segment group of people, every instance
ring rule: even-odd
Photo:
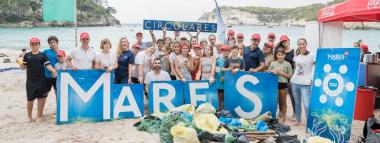
[[[301,124],[301,117],[302,103],[307,117],[311,90],[312,79],[313,75],[314,55],[307,50],[307,42],[305,38],[298,39],[296,51],[290,47],[290,40],[287,35],[282,35],[276,44],[276,33],[269,33],[266,39],[262,39],[260,34],[254,34],[249,37],[251,42],[247,46],[244,42],[245,35],[241,33],[235,34],[235,31],[229,29],[227,40],[218,42],[215,34],[210,34],[207,39],[198,40],[199,30],[195,36],[188,32],[188,37],[181,37],[179,31],[174,31],[174,37],[168,37],[164,28],[162,38],[157,39],[153,31],[149,31],[152,41],[150,42],[143,42],[143,35],[140,31],[136,33],[136,43],[130,44],[129,40],[125,37],[120,38],[115,51],[111,53],[112,45],[109,39],[105,39],[101,40],[99,48],[101,52],[96,52],[94,47],[90,46],[90,34],[85,32],[80,34],[81,45],[73,50],[67,55],[58,45],[58,38],[54,36],[50,36],[47,40],[50,47],[42,52],[39,51],[40,47],[40,40],[37,38],[30,38],[30,44],[31,52],[26,53],[23,57],[23,61],[20,65],[23,69],[27,68],[27,79],[26,84],[28,120],[33,123],[32,112],[33,102],[36,98],[38,101],[38,113],[36,119],[42,120],[43,110],[47,95],[53,86],[56,95],[56,70],[80,70],[91,69],[104,70],[108,72],[114,71],[114,80],[116,84],[145,84],[145,96],[147,94],[150,81],[180,80],[184,81],[199,80],[207,80],[212,84],[218,84],[219,104],[221,109],[223,108],[224,86],[224,72],[229,71],[233,73],[240,71],[255,72],[270,72],[278,76],[278,97],[280,113],[278,117],[282,123],[286,121],[287,104],[286,99],[288,94],[290,95],[293,108],[293,112],[296,118],[297,124]],[[260,49],[259,44],[265,40],[264,46]],[[218,80],[221,82],[214,82]]]

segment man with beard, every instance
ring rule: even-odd
[[[146,93],[150,93],[148,91],[150,82],[155,81],[170,81],[171,79],[171,78],[168,73],[168,72],[161,70],[161,62],[160,58],[155,58],[157,59],[154,59],[152,71],[148,72],[144,81],[145,87],[145,89]]]

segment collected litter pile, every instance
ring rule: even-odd
[[[247,143],[251,141],[259,142],[267,139],[271,139],[274,141],[280,139],[286,142],[290,142],[295,143],[300,142],[296,136],[289,136],[284,133],[290,131],[290,127],[286,125],[279,123],[277,119],[270,118],[272,113],[268,112],[253,119],[234,118],[232,114],[227,110],[223,110],[216,112],[215,108],[210,103],[204,103],[196,108],[188,104],[180,106],[165,113],[154,114],[146,116],[134,125],[140,131],[146,131],[150,133],[158,133],[160,138],[160,143],[187,143],[214,142],[237,143]]]

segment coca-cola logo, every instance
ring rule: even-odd
[[[380,0],[369,0],[368,5],[368,9],[370,9],[379,8],[380,6]]]
[[[322,10],[322,14],[321,17],[324,18],[334,16],[335,12],[335,6],[329,6],[331,7],[327,7]]]

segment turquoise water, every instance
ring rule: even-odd
[[[75,47],[75,32],[73,27],[50,27],[48,28],[0,28],[0,48],[4,48],[14,50],[19,50],[23,48],[28,48],[28,40],[32,37],[39,37],[42,41],[42,47],[45,48],[49,46],[46,41],[48,36],[55,35],[59,38],[59,45],[62,49],[69,50]],[[130,42],[135,42],[134,34],[138,31],[142,31],[144,34],[144,41],[150,41],[150,37],[147,31],[143,31],[141,25],[124,25],[120,27],[78,27],[78,33],[83,32],[89,32],[91,37],[91,45],[93,45],[95,49],[98,49],[101,39],[106,38],[110,38],[115,48],[120,37],[125,36],[129,39]],[[300,27],[278,27],[270,28],[262,26],[234,26],[231,28],[238,32],[244,33],[247,37],[253,33],[258,33],[265,37],[268,32],[275,32],[278,38],[280,34],[287,34],[291,40],[294,41],[299,38],[304,37],[304,28]],[[358,39],[362,39],[369,45],[370,51],[376,52],[380,51],[379,45],[380,43],[380,30],[345,30],[343,34],[343,47],[352,47],[353,41],[357,41]],[[162,36],[162,31],[155,31],[156,37],[161,38]],[[208,33],[200,33],[200,39],[207,38]],[[296,47],[296,43],[292,42],[292,47]],[[182,36],[188,36],[183,31]],[[168,32],[171,37],[173,32]],[[246,38],[246,43],[249,43],[248,38]]]

